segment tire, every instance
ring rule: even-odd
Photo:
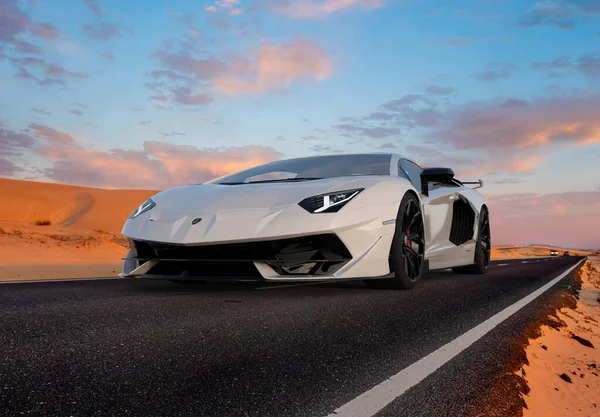
[[[368,280],[363,281],[369,288],[384,289],[413,289],[426,271],[426,263],[424,258],[425,250],[425,242],[423,218],[419,201],[416,196],[411,193],[407,193],[402,200],[399,209],[396,220],[396,228],[393,239],[389,258],[390,270],[394,274],[393,278]]]
[[[490,262],[491,254],[491,237],[489,219],[489,212],[484,206],[481,211],[479,226],[479,234],[476,246],[474,260],[474,264],[470,265],[452,268],[452,271],[457,274],[484,274],[487,270]]]

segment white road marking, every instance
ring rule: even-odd
[[[582,263],[582,259],[575,265],[543,286],[528,295],[475,327],[386,380],[337,409],[326,417],[371,417],[409,389],[420,382],[504,321],[556,284]]]
[[[5,284],[12,284],[31,283],[35,283],[58,282],[76,282],[87,281],[110,280],[116,280],[131,279],[133,278],[111,277],[99,277],[97,278],[83,278],[51,279],[29,280],[24,280],[0,281],[0,285]]]
[[[498,264],[498,266],[508,266],[508,264],[504,263],[502,264]]]
[[[528,263],[528,261],[522,261],[523,265],[524,264]]]

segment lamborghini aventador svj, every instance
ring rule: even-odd
[[[172,280],[227,279],[281,281],[313,281],[363,279],[369,287],[411,289],[427,271],[450,268],[457,273],[484,274],[490,261],[491,243],[489,213],[485,199],[476,189],[484,185],[482,181],[460,182],[450,168],[427,168],[401,155],[393,153],[366,153],[307,157],[276,161],[224,176],[202,184],[182,186],[160,192],[141,204],[127,219],[121,232],[129,239],[130,249],[124,261],[121,276]]]

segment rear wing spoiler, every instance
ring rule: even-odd
[[[479,179],[478,181],[462,181],[460,182],[464,185],[478,185],[475,187],[471,187],[474,189],[482,188],[484,185],[483,180]]]

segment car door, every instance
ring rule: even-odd
[[[421,193],[421,173],[423,168],[416,163],[405,158],[400,158],[398,164],[399,172],[406,175],[418,191],[422,206],[422,212],[424,216],[425,236],[425,256],[427,260],[443,254],[445,249],[451,249],[456,247],[449,240],[452,223],[452,208],[454,202],[462,188],[435,184],[429,184],[429,195],[426,196]]]

